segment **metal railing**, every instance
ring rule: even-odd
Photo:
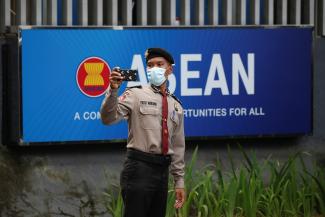
[[[159,26],[164,25],[169,25],[173,26],[184,25],[188,26],[193,25],[212,25],[216,26],[221,25],[302,25],[307,24],[314,25],[317,36],[325,36],[325,0],[0,0],[0,32],[5,32],[7,27],[21,25],[42,25],[59,26],[63,25],[70,26],[80,25],[81,26],[94,26],[117,25],[127,26],[138,25],[144,26],[149,25]]]

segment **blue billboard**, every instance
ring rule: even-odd
[[[79,29],[75,28],[48,28],[22,29],[20,34],[21,38],[22,138],[23,143],[44,142],[79,141],[127,139],[127,123],[123,122],[108,127],[101,123],[99,110],[105,91],[109,85],[108,77],[113,67],[139,69],[139,81],[124,83],[119,91],[120,95],[127,87],[147,83],[144,53],[148,47],[161,47],[169,51],[175,59],[174,72],[169,78],[169,88],[182,102],[184,109],[186,137],[208,137],[305,134],[311,133],[312,125],[312,28],[307,27],[249,28],[237,28],[128,28],[124,29],[92,28]]]

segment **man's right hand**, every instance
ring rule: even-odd
[[[118,67],[114,67],[109,78],[110,82],[110,85],[111,89],[115,89],[119,88],[121,84],[123,81],[124,77],[122,76],[121,75],[119,71],[121,69]]]

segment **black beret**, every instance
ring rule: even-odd
[[[151,59],[155,57],[162,57],[166,59],[170,64],[174,64],[174,60],[170,53],[169,53],[165,50],[161,48],[148,48],[145,53],[146,63]]]

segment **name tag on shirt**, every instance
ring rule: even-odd
[[[157,103],[156,102],[148,101],[140,101],[141,106],[142,105],[153,106],[157,106]]]

